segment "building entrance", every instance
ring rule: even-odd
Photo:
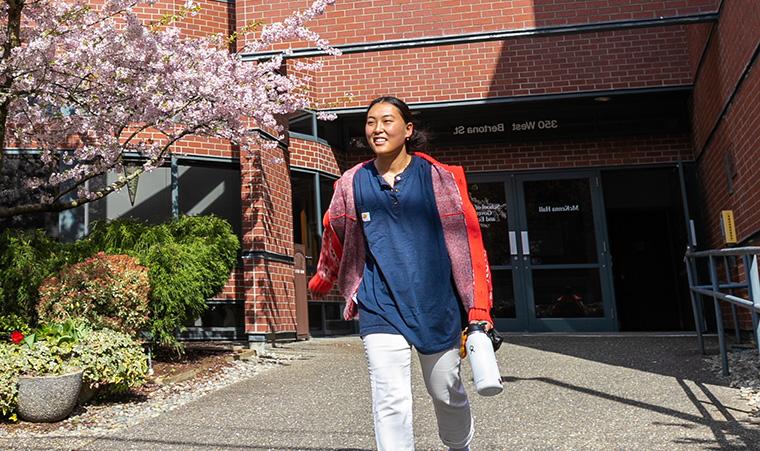
[[[492,270],[494,293],[494,318],[498,329],[504,331],[613,331],[617,329],[608,244],[604,225],[603,202],[598,171],[575,171],[560,174],[474,175],[470,181],[470,194],[478,214]]]

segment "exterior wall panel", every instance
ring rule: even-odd
[[[567,0],[563,1],[547,0],[502,0],[498,1],[480,0],[396,0],[391,2],[379,0],[345,1],[338,0],[333,6],[328,7],[327,14],[313,22],[312,28],[335,45],[350,43],[358,43],[504,30],[508,30],[643,19],[652,19],[710,12],[717,8],[718,0]],[[270,22],[284,18],[293,10],[307,7],[311,2],[307,0],[294,0],[271,2],[238,0],[238,24],[262,19]],[[294,48],[304,47],[303,43],[293,43]]]
[[[350,102],[342,102],[344,107],[363,106],[377,96],[391,93],[410,102],[431,102],[511,96],[522,96],[650,87],[687,85],[691,84],[685,26],[669,27],[522,39],[461,45],[452,45],[344,55],[338,58],[327,58],[325,69],[317,75],[318,91],[326,103],[340,103],[347,93],[354,94]]]

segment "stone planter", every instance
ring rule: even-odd
[[[82,383],[82,369],[77,371],[60,375],[48,376],[20,376],[18,383],[18,410],[19,416],[22,420],[34,422],[54,422],[62,420],[69,416],[77,402]]]

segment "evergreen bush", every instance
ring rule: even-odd
[[[107,327],[124,332],[135,338],[149,323],[149,294],[150,288],[147,268],[138,264],[135,258],[125,255],[108,255],[100,251],[94,256],[80,263],[64,267],[58,275],[49,277],[43,281],[39,288],[40,298],[37,310],[40,321],[47,322],[58,322],[73,318],[83,319],[97,327]]]
[[[140,265],[147,267],[151,290],[150,297],[150,330],[153,340],[160,345],[173,347],[180,352],[182,348],[175,337],[183,325],[195,319],[205,311],[207,299],[223,288],[237,259],[240,242],[228,222],[220,217],[210,216],[185,216],[173,221],[156,225],[130,219],[95,223],[89,236],[74,243],[60,243],[46,236],[43,231],[27,232],[10,229],[0,234],[0,312],[0,324],[17,324],[19,318],[33,326],[37,321],[35,308],[39,300],[39,286],[43,280],[61,270],[65,265],[77,263],[101,251],[111,255],[122,254],[136,258]]]
[[[28,231],[8,229],[0,233],[0,295],[0,324],[23,322],[27,324],[36,324],[35,307],[38,301],[38,287],[42,280],[57,271],[65,264],[79,261],[91,253],[86,243],[62,244],[47,236],[43,230]],[[20,328],[17,324],[14,329]]]
[[[184,216],[170,222],[152,226],[133,220],[119,220],[96,225],[88,238],[93,246],[111,254],[125,254],[135,256],[141,264],[149,268],[151,308],[151,333],[153,341],[162,346],[174,347],[178,351],[182,351],[176,336],[184,325],[201,315],[206,310],[206,300],[223,288],[236,261],[239,248],[239,240],[226,220],[213,215],[203,216]]]
[[[141,345],[127,335],[107,328],[89,331],[74,346],[72,350],[72,361],[79,367],[83,369],[83,381],[91,386],[98,388],[101,396],[126,392],[131,388],[138,387],[144,383],[148,372],[147,356],[144,352]]]

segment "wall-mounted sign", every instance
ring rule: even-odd
[[[460,125],[455,127],[453,133],[455,135],[473,135],[493,133],[502,133],[505,131],[505,127],[503,123],[499,123],[492,125],[480,125],[468,126]]]
[[[547,120],[535,120],[520,122],[512,122],[512,131],[525,131],[540,130],[555,129],[559,128],[559,121],[555,119],[551,119]]]
[[[415,126],[427,133],[431,147],[472,145],[482,143],[511,143],[555,140],[568,138],[595,139],[599,137],[662,133],[688,133],[690,121],[688,112],[689,90],[666,93],[658,92],[647,94],[640,93],[616,96],[611,101],[602,103],[586,98],[573,98],[537,101],[521,101],[478,105],[444,106],[427,108],[416,111]],[[344,130],[347,147],[351,149],[366,149],[364,113],[357,113],[349,119]]]
[[[735,226],[734,215],[732,210],[721,210],[721,227],[724,237],[724,242],[727,244],[733,244],[737,243],[737,236]]]
[[[568,204],[566,205],[557,206],[547,205],[538,207],[538,213],[552,213],[575,212],[580,212],[580,204]]]
[[[478,125],[456,125],[453,129],[453,135],[473,135],[496,134],[507,132],[523,132],[549,130],[560,128],[558,119],[548,119],[546,120],[531,120],[515,122],[511,122],[510,126],[506,126],[502,123]]]

